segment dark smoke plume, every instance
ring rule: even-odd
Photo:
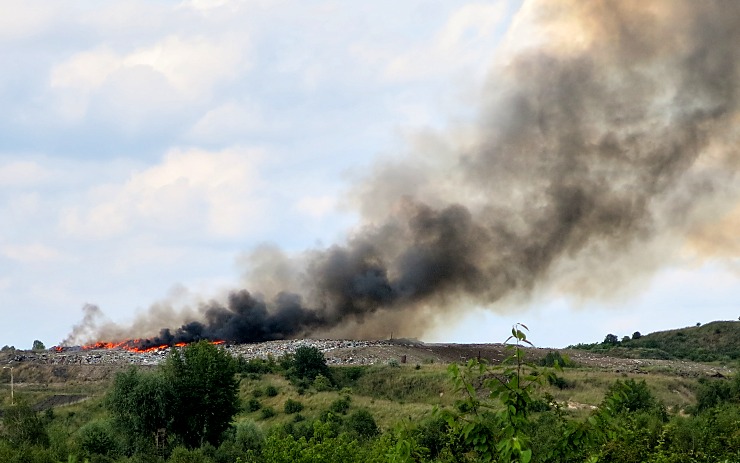
[[[275,250],[256,255],[251,281],[254,292],[234,291],[225,304],[204,304],[201,318],[174,330],[164,329],[151,343],[171,343],[205,338],[244,342],[280,339],[336,331],[368,335],[388,334],[383,324],[401,324],[407,334],[421,334],[428,313],[442,313],[467,304],[490,305],[550,285],[583,297],[607,295],[642,272],[649,272],[675,258],[679,248],[696,228],[720,219],[738,200],[736,174],[739,160],[737,144],[740,43],[740,2],[680,0],[652,1],[540,1],[526,3],[516,18],[482,95],[477,126],[449,134],[429,134],[418,139],[420,147],[401,160],[376,166],[374,173],[355,190],[354,197],[364,220],[344,243],[288,259]]]

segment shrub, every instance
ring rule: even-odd
[[[269,397],[274,397],[278,395],[278,389],[273,385],[268,385],[265,389],[265,394]]]
[[[277,364],[271,359],[267,360],[255,358],[247,360],[242,357],[237,357],[236,362],[236,368],[238,372],[244,375],[259,375],[276,372],[278,368]]]
[[[548,376],[548,383],[552,386],[556,387],[561,390],[565,389],[569,389],[575,387],[575,382],[571,382],[560,376],[554,375]]]
[[[629,379],[623,382],[618,380],[607,390],[607,396],[612,398],[612,405],[616,413],[627,412],[633,413],[638,411],[653,412],[657,412],[663,419],[667,418],[665,407],[658,401],[654,397],[644,380],[637,382],[633,379]]]
[[[322,374],[316,376],[313,382],[313,386],[316,391],[321,392],[325,391],[330,390],[332,386],[330,380]]]
[[[19,401],[16,405],[6,409],[3,418],[4,437],[14,446],[39,445],[44,446],[48,444],[48,435],[44,426],[37,413],[25,402]]]
[[[338,366],[331,369],[332,380],[337,387],[350,387],[355,386],[356,382],[364,375],[368,368],[363,366]]]
[[[561,367],[569,367],[573,365],[569,358],[566,356],[562,356],[559,352],[553,351],[549,351],[540,361],[538,365],[548,367],[554,367],[557,365]]]
[[[235,437],[235,441],[241,450],[259,450],[262,446],[264,442],[264,436],[262,432],[254,422],[247,420],[239,422],[236,426]]]
[[[261,407],[261,402],[255,398],[252,398],[248,401],[247,406],[247,410],[250,412],[254,412],[260,409]]]
[[[399,360],[394,358],[392,359],[391,359],[387,362],[388,366],[392,367],[393,368],[399,368],[400,366]]]
[[[344,396],[341,398],[336,400],[330,405],[329,410],[332,412],[339,414],[346,414],[350,406],[351,398],[348,396]]]
[[[182,446],[178,446],[173,451],[170,457],[167,461],[167,463],[211,463],[214,461],[205,455],[201,448],[190,450]]]
[[[349,430],[364,438],[370,438],[379,434],[379,430],[375,421],[371,413],[363,408],[359,410],[356,410],[351,414],[349,416],[346,423]]]
[[[301,402],[290,399],[289,399],[285,402],[284,407],[284,411],[287,415],[288,414],[298,413],[303,410],[304,406]]]
[[[98,455],[113,456],[118,453],[118,443],[113,429],[107,421],[91,421],[78,430],[76,438],[77,444],[82,454],[88,457],[92,455]]]
[[[276,414],[275,410],[271,407],[265,407],[261,409],[261,415],[262,419],[268,419],[276,415]]]

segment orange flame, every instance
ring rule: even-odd
[[[189,344],[184,342],[179,342],[172,345],[168,344],[164,344],[143,348],[145,347],[139,347],[142,342],[142,339],[134,339],[118,342],[106,342],[100,341],[79,347],[83,350],[119,349],[136,353],[149,353],[168,349],[172,347],[184,347]],[[214,345],[223,345],[227,341],[221,340],[217,340],[213,341],[207,341]],[[54,346],[52,349],[57,352],[62,352],[66,349],[65,346]]]

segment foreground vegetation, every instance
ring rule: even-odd
[[[103,395],[80,404],[37,412],[18,394],[19,404],[4,406],[0,439],[0,461],[12,463],[231,463],[262,462],[470,462],[474,461],[521,462],[740,462],[740,378],[682,378],[668,374],[618,375],[578,367],[555,351],[533,364],[525,358],[526,329],[516,326],[509,341],[510,357],[496,365],[473,359],[463,365],[399,365],[396,361],[382,366],[329,368],[319,350],[301,347],[295,355],[265,360],[232,359],[225,350],[203,342],[172,351],[167,361],[156,370],[132,369],[117,375]]]

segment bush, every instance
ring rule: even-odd
[[[349,409],[351,400],[350,396],[344,396],[341,398],[336,400],[330,405],[329,410],[332,412],[339,414],[346,414]]]
[[[119,446],[113,429],[107,421],[91,421],[78,430],[76,438],[77,445],[84,456],[88,457],[95,455],[114,456],[118,454]]]
[[[559,352],[549,351],[540,361],[538,365],[548,367],[554,367],[557,365],[561,367],[568,367],[572,366],[572,362],[570,360],[567,356],[562,356]]]
[[[260,401],[255,398],[250,398],[247,404],[247,410],[250,412],[254,412],[260,409],[262,405]]]
[[[359,410],[356,410],[351,414],[349,416],[346,423],[349,430],[354,433],[363,438],[372,438],[379,434],[379,430],[375,421],[371,413],[363,408]]]
[[[322,374],[316,376],[313,382],[313,386],[316,391],[321,392],[330,390],[332,387],[330,380]]]
[[[561,390],[565,389],[569,389],[575,387],[575,382],[571,382],[560,376],[554,375],[548,377],[548,383],[552,386],[556,387]]]
[[[275,373],[279,366],[271,359],[267,360],[255,358],[247,360],[242,357],[236,357],[236,368],[238,372],[244,375],[260,375],[270,373]]]
[[[174,449],[170,457],[167,461],[167,463],[211,463],[214,461],[204,454],[203,450],[199,448],[191,450],[181,446]]]
[[[667,419],[667,414],[664,406],[658,401],[654,397],[644,380],[637,382],[633,379],[629,379],[623,382],[618,380],[607,390],[607,397],[612,397],[614,410],[617,413],[628,412],[633,413],[639,411],[657,413],[663,420]]]
[[[331,373],[334,384],[339,388],[346,387],[351,387],[355,385],[360,378],[364,375],[368,368],[363,366],[338,366],[331,368]]]
[[[3,418],[4,437],[14,446],[30,446],[37,445],[44,446],[48,445],[48,435],[44,426],[38,415],[29,405],[20,400],[16,405],[6,409]]]
[[[387,362],[388,366],[392,367],[393,368],[399,368],[400,366],[399,360],[394,358],[392,359],[391,359]]]
[[[301,402],[290,399],[289,399],[285,402],[284,407],[284,411],[287,415],[288,414],[298,413],[303,410],[304,406]]]
[[[261,418],[264,419],[268,419],[275,416],[276,414],[275,410],[271,407],[265,407],[261,409]]]
[[[274,397],[278,395],[278,389],[273,385],[268,385],[265,389],[265,394],[269,397]]]
[[[235,437],[235,441],[238,447],[243,451],[250,450],[259,450],[262,446],[264,442],[264,435],[254,422],[248,420],[239,422],[236,426]]]

